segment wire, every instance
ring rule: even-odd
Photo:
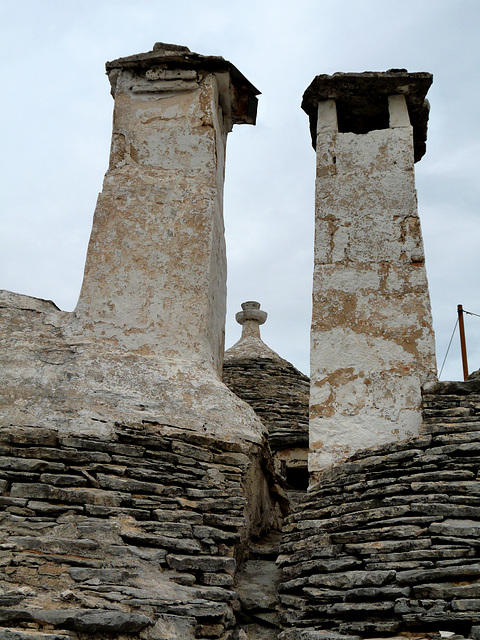
[[[444,360],[443,361],[441,369],[438,377],[440,379],[450,348],[453,339],[459,320],[458,318],[457,318],[451,337],[448,345]]]
[[[463,313],[470,315],[477,316],[475,317],[480,317],[480,315],[475,313],[463,310]]]

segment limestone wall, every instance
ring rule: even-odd
[[[267,358],[246,358],[242,359],[230,359],[225,362],[223,369],[223,379],[227,386],[241,398],[249,403],[268,428],[270,446],[273,450],[308,447],[308,401],[309,379],[289,363]]]
[[[439,383],[426,393],[428,417],[420,437],[358,452],[345,463],[326,471],[286,522],[284,541],[278,561],[284,572],[280,588],[281,616],[285,629],[281,640],[326,638],[325,633],[338,633],[342,638],[409,635],[437,637],[440,631],[454,632],[460,636],[477,637],[480,626],[480,415],[478,407],[479,380],[462,383]]]
[[[428,429],[428,425],[442,422],[447,423],[467,423],[480,420],[480,378],[477,373],[465,381],[448,381],[432,383],[425,386],[422,391],[423,411],[423,429]]]
[[[48,640],[117,637],[131,637],[156,640],[185,640],[197,638],[231,638],[227,631],[235,626],[239,603],[233,583],[238,568],[246,553],[249,539],[274,523],[279,512],[269,497],[269,487],[262,467],[265,454],[258,446],[240,446],[162,425],[146,422],[142,425],[117,425],[114,438],[64,437],[54,430],[31,427],[4,428],[0,430],[0,506],[0,559],[2,586],[0,593],[0,633],[5,638]]]

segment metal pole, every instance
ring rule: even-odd
[[[461,304],[457,305],[459,325],[459,330],[461,350],[464,380],[468,379],[468,370],[467,355],[465,334],[464,325],[463,312],[463,308]]]

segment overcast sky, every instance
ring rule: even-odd
[[[113,102],[104,72],[105,61],[150,50],[155,41],[182,44],[201,54],[222,56],[235,64],[260,91],[257,126],[236,126],[228,140],[225,204],[228,262],[227,348],[241,335],[233,316],[244,300],[258,300],[270,315],[261,332],[266,343],[307,374],[309,370],[309,331],[311,308],[315,157],[309,138],[308,119],[300,108],[302,94],[316,74],[397,68],[434,73],[434,83],[428,95],[431,107],[426,156],[416,166],[417,190],[424,237],[440,369],[456,319],[456,304],[480,315],[480,111],[480,0],[212,0],[0,0],[0,41],[2,80],[1,122],[0,288],[52,300],[63,309],[72,311],[78,298],[95,203],[108,162]],[[470,371],[480,367],[480,317],[466,316]],[[462,379],[457,332],[441,379]]]

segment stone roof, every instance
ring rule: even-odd
[[[236,395],[247,402],[252,407],[268,429],[270,446],[274,449],[281,449],[293,447],[308,447],[308,424],[309,378],[280,356],[263,342],[260,335],[260,325],[266,321],[267,314],[261,310],[258,302],[249,301],[242,304],[242,311],[236,314],[237,323],[242,324],[242,335],[239,341],[225,352],[223,371],[223,381]]]
[[[391,636],[406,638],[414,629],[419,637],[440,638],[439,629],[455,630],[455,638],[474,637],[480,623],[479,600],[480,553],[478,543],[480,532],[479,492],[480,456],[479,444],[480,424],[479,380],[474,378],[464,382],[438,382],[423,390],[424,420],[421,436],[359,451],[346,462],[325,470],[285,522],[280,556],[276,559],[282,572],[279,589],[284,598],[279,607],[279,619],[288,630],[278,636],[285,640],[295,640],[300,637],[346,640]]]

